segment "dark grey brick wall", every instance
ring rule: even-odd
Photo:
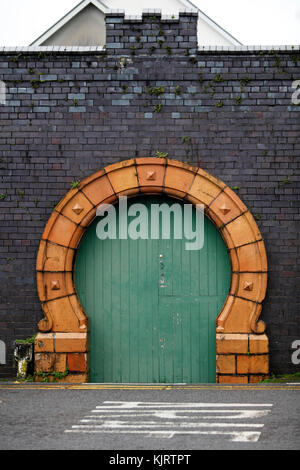
[[[270,369],[276,373],[299,371],[299,367],[291,363],[292,341],[300,339],[299,322],[299,192],[300,107],[292,103],[293,82],[300,78],[300,52],[269,51],[247,52],[195,52],[194,40],[180,48],[186,37],[195,37],[195,16],[181,16],[179,21],[163,22],[149,15],[140,22],[126,22],[122,16],[108,17],[108,44],[122,44],[123,48],[109,47],[102,53],[0,52],[0,78],[7,86],[6,104],[0,104],[0,338],[7,344],[7,366],[0,365],[0,377],[11,376],[14,365],[12,353],[14,340],[35,334],[42,312],[36,293],[35,262],[39,241],[45,225],[54,207],[70,188],[72,181],[80,180],[110,163],[129,158],[155,156],[157,152],[167,152],[169,157],[200,166],[232,187],[254,214],[265,241],[269,265],[269,284],[262,314],[270,341]],[[130,49],[133,43],[138,49]]]

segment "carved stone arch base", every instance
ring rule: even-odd
[[[40,243],[36,264],[38,293],[45,316],[39,323],[39,331],[35,344],[35,367],[37,380],[47,372],[50,380],[55,376],[54,372],[69,372],[58,380],[72,382],[88,382],[88,320],[75,291],[73,279],[73,267],[75,254],[84,233],[96,216],[96,208],[102,203],[116,203],[121,195],[134,196],[140,194],[166,194],[194,204],[204,204],[206,214],[218,229],[228,249],[232,267],[231,287],[224,305],[217,319],[216,331],[217,343],[217,382],[222,383],[240,383],[257,382],[268,375],[268,340],[265,334],[265,323],[259,319],[267,285],[267,259],[263,240],[254,218],[240,199],[228,186],[201,169],[173,160],[161,158],[140,158],[120,162],[109,166],[82,181],[77,188],[70,190],[55,208],[45,228]]]

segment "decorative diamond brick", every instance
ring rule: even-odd
[[[231,208],[227,207],[226,204],[223,204],[220,208],[219,210],[225,215],[231,211]]]
[[[244,285],[243,289],[247,291],[252,291],[253,289],[253,282],[249,282],[247,280],[244,284]]]
[[[83,208],[78,204],[76,204],[72,209],[72,211],[78,215],[83,211]]]
[[[154,171],[148,171],[146,175],[146,179],[152,181],[156,180],[156,172]]]
[[[60,284],[58,280],[54,280],[56,281],[51,281],[51,290],[60,290]]]

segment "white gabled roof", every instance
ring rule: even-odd
[[[45,42],[49,38],[59,30],[67,23],[72,19],[86,7],[91,4],[104,13],[109,10],[107,6],[99,0],[83,0],[78,4],[64,16],[56,23],[29,45],[32,46],[39,46]]]
[[[187,5],[186,8],[194,8],[198,10],[198,17],[205,21],[206,22],[216,31],[222,36],[232,43],[232,45],[236,46],[240,46],[243,44],[225,30],[215,22],[190,1],[188,0],[180,0]]]
[[[106,4],[99,0],[83,0],[71,10],[56,23],[29,45],[32,46],[40,46],[48,39],[54,34],[58,31],[85,8],[90,5],[94,6],[104,14],[110,9]],[[242,44],[235,38],[229,33],[216,23],[189,0],[179,0],[175,3],[181,3],[184,8],[191,9],[196,9],[198,12],[198,17],[203,21],[213,30],[221,36],[233,46],[241,46]],[[113,1],[107,0],[108,4],[115,2]],[[126,0],[124,0],[124,4],[126,4]],[[114,8],[114,5],[111,6]],[[123,9],[126,11],[126,8]]]

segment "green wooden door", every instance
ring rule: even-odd
[[[161,230],[158,239],[114,239],[99,240],[96,233],[98,217],[88,230],[80,246],[75,267],[75,284],[81,302],[89,318],[90,338],[90,373],[92,382],[147,383],[214,383],[216,374],[216,318],[224,303],[230,286],[230,262],[224,242],[213,224],[204,217],[204,247],[200,250],[186,251],[185,239],[176,239],[172,230],[170,239],[162,239]],[[152,196],[138,199],[150,209],[150,204],[180,204],[177,200]],[[128,207],[138,200],[128,200]],[[152,219],[149,214],[149,232]]]

